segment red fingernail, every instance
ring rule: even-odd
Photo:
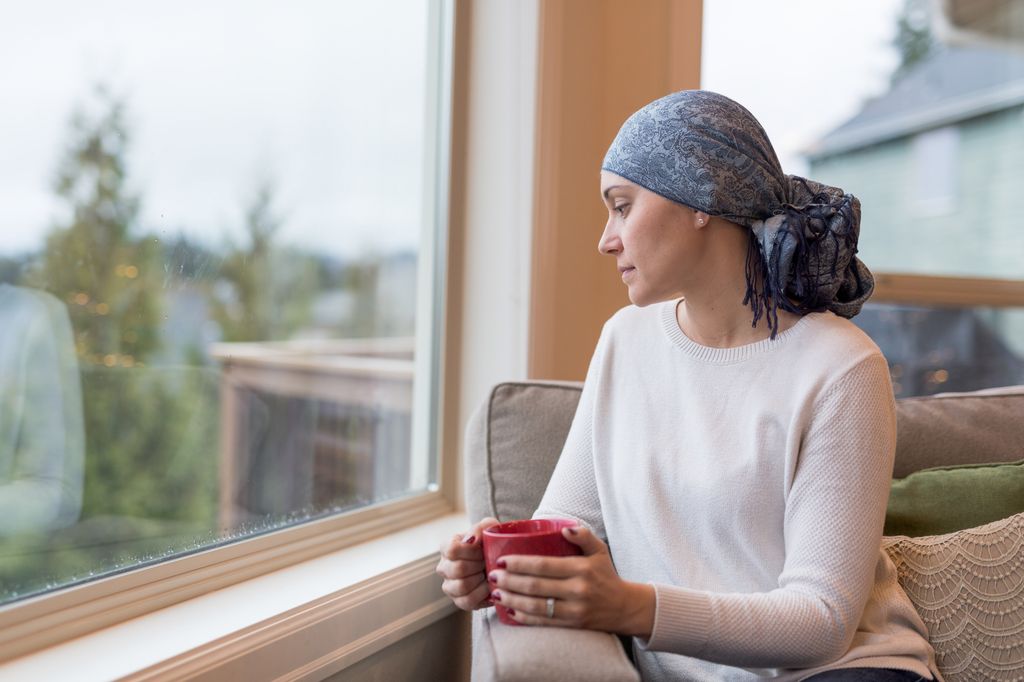
[[[493,591],[490,596],[493,601],[499,602],[501,601],[501,597],[499,592],[497,591]]]
[[[570,527],[566,530],[572,535],[578,535],[579,532],[578,528],[574,527]]]
[[[488,575],[488,581],[494,584],[496,584],[497,580],[497,576],[493,573]]]
[[[516,611],[515,610],[510,608],[507,611],[508,614],[513,617],[516,615]]]
[[[473,544],[475,543],[477,539],[475,535],[472,535],[466,542],[466,544]]]
[[[502,568],[503,569],[507,567],[506,561],[503,559],[499,559],[496,564],[498,568]]]

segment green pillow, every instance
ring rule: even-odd
[[[924,469],[913,473],[902,479],[894,479],[891,488],[884,528],[885,535],[905,535],[913,537],[948,533],[999,520],[1024,511],[1024,460],[1016,462],[964,465]]]

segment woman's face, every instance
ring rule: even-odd
[[[665,198],[610,172],[601,171],[601,193],[609,216],[598,246],[602,254],[614,256],[623,281],[627,285],[631,302],[639,307],[681,296],[690,283],[701,281],[702,256],[705,250],[704,229],[709,217]]]

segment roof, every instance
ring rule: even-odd
[[[1024,53],[979,47],[961,47],[949,46],[919,64],[895,83],[887,93],[866,103],[858,114],[830,132],[809,148],[807,154],[812,160],[912,134],[922,130],[952,123],[1024,103]]]

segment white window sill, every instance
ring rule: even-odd
[[[176,677],[212,674],[233,679],[323,677],[350,665],[404,636],[452,612],[455,608],[440,590],[440,581],[433,572],[441,542],[470,526],[464,513],[456,513],[239,583],[11,661],[0,666],[0,680],[53,679],[106,680],[128,676],[138,679],[167,676]]]

